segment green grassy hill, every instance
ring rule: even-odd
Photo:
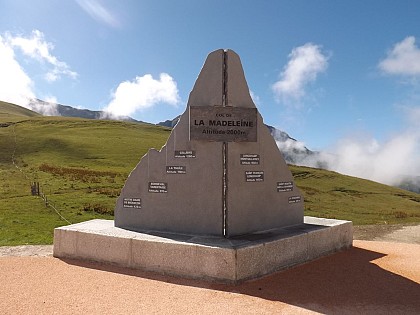
[[[17,105],[1,101],[0,102],[0,121],[1,123],[5,123],[11,121],[15,121],[20,119],[24,117],[32,117],[41,116],[41,115],[35,112]]]
[[[0,245],[35,244],[51,244],[53,239],[53,231],[55,227],[88,220],[94,218],[112,219],[115,202],[127,176],[150,147],[160,148],[169,136],[170,129],[147,124],[55,117],[42,117],[30,111],[1,102],[0,110]],[[295,166],[291,166],[297,185],[302,189],[305,199],[305,214],[333,218],[353,220],[355,224],[384,224],[420,222],[420,195],[376,183],[323,170]],[[31,184],[34,180],[40,183],[42,192],[47,196],[49,207],[40,197],[31,195]]]

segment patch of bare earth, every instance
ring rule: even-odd
[[[420,224],[398,224],[396,225],[372,225],[354,226],[353,236],[354,240],[364,240],[377,241],[394,242],[403,243],[420,244]]]
[[[0,257],[4,257],[7,256],[11,257],[28,256],[37,256],[39,257],[52,256],[53,249],[53,245],[22,245],[18,246],[0,246]]]

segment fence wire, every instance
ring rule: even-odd
[[[67,223],[72,224],[69,220],[67,220],[53,204],[49,201],[47,196],[43,193],[41,191],[40,187],[39,182],[32,182],[37,186],[36,191],[35,195],[34,192],[33,186],[31,183],[31,187],[32,195],[34,195],[40,197],[44,202],[46,207],[50,207],[51,208],[58,214],[60,218],[67,222]],[[15,159],[17,147],[17,137],[15,129],[16,124],[14,122],[12,129],[14,141],[14,146],[12,156],[12,164],[16,167],[14,168],[18,169],[27,180],[31,180],[29,176],[25,173],[23,169],[18,166]]]

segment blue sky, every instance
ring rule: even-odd
[[[24,104],[24,98],[29,96],[94,110],[108,109],[114,114],[127,114],[142,121],[155,122],[170,119],[183,112],[191,89],[208,53],[219,48],[233,49],[240,55],[248,83],[256,104],[266,123],[280,128],[312,149],[333,151],[346,139],[353,139],[363,152],[379,154],[401,134],[418,134],[420,126],[420,2],[416,1],[196,1],[78,0],[73,1],[31,0],[0,0],[0,100]],[[419,136],[410,143],[410,155],[419,154]],[[420,168],[416,163],[415,171],[420,173]]]

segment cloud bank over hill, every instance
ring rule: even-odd
[[[420,174],[419,149],[420,135],[407,132],[394,137],[383,143],[380,143],[376,140],[372,138],[346,138],[339,141],[331,148],[327,151],[317,152],[317,154],[303,158],[296,164],[314,167],[321,167],[344,174],[372,180],[390,185],[399,185],[403,177]]]
[[[414,191],[420,192],[420,107],[403,107],[405,119],[405,128],[382,142],[366,134],[351,135],[340,139],[331,146],[320,151],[309,151],[304,142],[282,136],[282,130],[271,131],[279,148],[288,163],[305,166],[328,169],[339,173],[375,181],[389,185],[403,187],[406,182],[416,187]]]
[[[363,138],[349,138],[340,140],[333,148],[334,157],[329,159],[329,168],[338,171],[338,172],[372,180],[391,185],[396,185],[401,180],[401,176],[406,175],[415,175],[420,176],[420,129],[419,120],[414,124],[409,124],[407,119],[408,126],[403,130],[381,143],[375,139],[367,137]],[[411,109],[415,112],[420,113],[420,109]]]
[[[287,163],[296,165],[327,169],[343,174],[371,180],[392,186],[396,186],[415,191],[420,193],[420,132],[409,128],[404,132],[395,136],[382,143],[378,142],[376,139],[365,136],[343,138],[331,147],[322,151],[312,151],[307,148],[305,143],[294,139],[288,136],[285,132],[275,129],[270,131],[274,138]]]
[[[334,144],[320,152],[313,152],[307,155],[305,144],[299,141],[289,139],[283,140],[276,139],[279,147],[287,161],[295,164],[313,167],[320,167],[346,174],[372,180],[391,185],[398,185],[406,178],[410,176],[414,178],[420,177],[420,87],[419,83],[420,73],[420,50],[416,45],[414,36],[409,36],[394,45],[378,63],[377,67],[380,73],[391,78],[397,78],[397,85],[402,84],[410,89],[406,100],[401,100],[401,104],[393,104],[399,110],[404,122],[404,127],[398,132],[381,142],[367,134],[351,135],[338,140]],[[292,50],[288,62],[280,76],[280,80],[271,86],[279,102],[290,109],[290,100],[294,101],[294,110],[300,110],[299,102],[304,95],[308,84],[315,81],[318,75],[327,69],[329,56],[321,51],[321,46],[308,43]]]

